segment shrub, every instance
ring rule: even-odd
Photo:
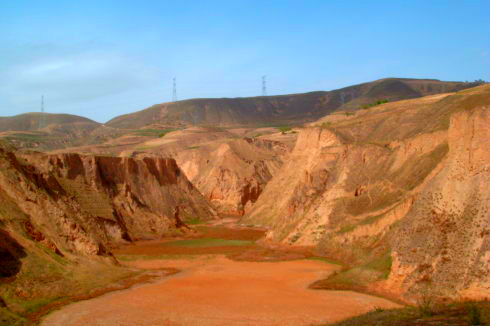
[[[386,99],[381,99],[383,100],[378,100],[372,103],[366,104],[361,107],[363,109],[368,109],[375,106],[386,103],[389,101]]]
[[[480,308],[473,303],[469,303],[466,308],[470,321],[470,325],[475,326],[483,325],[481,315]]]
[[[286,134],[285,133],[292,130],[292,128],[290,127],[284,126],[280,126],[282,127],[276,127],[276,129],[278,129],[282,134]]]
[[[417,308],[420,314],[420,315],[429,317],[434,315],[434,303],[432,298],[428,293],[424,293],[419,299],[417,302]]]

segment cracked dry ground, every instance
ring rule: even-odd
[[[207,229],[199,238],[168,241],[144,242],[121,248],[115,254],[128,265],[143,269],[178,268],[181,272],[148,284],[138,285],[126,290],[110,293],[97,298],[69,305],[47,316],[40,325],[46,326],[111,325],[229,325],[308,325],[332,322],[370,311],[376,307],[393,308],[399,305],[384,299],[350,291],[321,291],[308,289],[308,285],[340,267],[323,261],[307,259],[305,254],[265,249],[254,243],[262,233],[254,230],[213,227]]]

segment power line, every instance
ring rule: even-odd
[[[177,101],[177,90],[176,83],[176,79],[174,76],[173,81],[173,90],[172,101],[175,102]]]
[[[267,96],[266,85],[266,76],[264,76],[266,75],[262,76],[262,96]]]
[[[41,98],[41,112],[44,113],[44,95],[42,95]]]

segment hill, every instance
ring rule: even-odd
[[[152,124],[159,124],[176,126],[181,125],[203,125],[226,126],[252,125],[259,126],[290,124],[299,124],[316,120],[334,111],[341,109],[355,110],[378,100],[387,100],[392,101],[412,98],[441,93],[452,92],[469,87],[472,83],[454,82],[447,82],[429,79],[417,79],[387,78],[326,92],[322,91],[298,94],[258,97],[193,99],[175,102],[158,104],[141,111],[116,117],[105,124],[117,128],[133,129]]]
[[[58,114],[34,112],[35,113],[27,113],[9,117],[0,117],[0,132],[9,131],[31,131],[43,129],[51,125],[61,126],[68,125],[78,125],[86,128],[90,126],[94,128],[100,125],[99,123],[84,117],[67,114]]]
[[[107,127],[90,119],[79,116],[67,114],[35,113],[27,113],[10,117],[0,117],[0,138],[9,142],[18,148],[24,148],[40,150],[44,151],[75,146],[94,144],[105,141],[121,134],[121,132],[113,128]]]

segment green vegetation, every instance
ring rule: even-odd
[[[344,226],[336,233],[341,234],[346,233],[352,231],[356,228],[356,225],[348,225]]]
[[[195,225],[203,223],[203,221],[201,221],[199,217],[191,216],[184,218],[184,223],[188,225]]]
[[[72,302],[79,296],[83,297],[94,291],[110,286],[122,280],[134,277],[140,273],[121,267],[113,266],[109,264],[86,262],[85,267],[83,264],[74,266],[66,259],[53,253],[46,255],[47,251],[39,247],[35,251],[42,250],[45,254],[38,253],[29,255],[23,259],[23,266],[13,282],[4,284],[0,288],[0,326],[13,325],[32,325],[30,320],[34,320],[60,305]],[[2,306],[2,300],[8,303],[8,309]]]
[[[163,244],[165,246],[172,246],[194,248],[212,247],[233,246],[242,246],[253,245],[254,243],[253,241],[243,240],[232,240],[212,238],[204,238],[202,239],[192,239],[180,240],[168,242]]]
[[[459,302],[442,305],[435,305],[431,310],[430,314],[424,313],[417,307],[407,307],[396,309],[375,309],[363,315],[351,318],[337,323],[329,324],[329,326],[365,326],[369,325],[384,326],[410,326],[414,325],[423,326],[454,326],[467,325],[471,326],[484,325],[488,325],[490,318],[490,302]]]
[[[0,307],[0,326],[20,326],[25,324],[26,323],[26,319],[18,315],[11,312],[5,308]]]
[[[338,290],[344,290],[365,291],[367,284],[383,279],[387,279],[391,269],[392,261],[391,256],[388,250],[384,254],[368,261],[360,266],[349,268],[347,267],[340,271],[335,272],[325,279],[317,281],[310,285],[310,288],[315,289]]]
[[[151,137],[160,138],[164,136],[168,133],[176,130],[174,129],[140,129],[136,130],[133,130],[132,133],[138,136],[144,136]]]
[[[8,135],[4,139],[18,141],[37,142],[41,142],[51,139],[46,134],[38,133],[39,134],[29,133],[16,133]]]
[[[138,146],[134,148],[134,150],[139,151],[143,151],[157,147],[159,146],[157,145],[144,145],[142,146]]]
[[[190,260],[200,258],[207,255],[194,254],[196,255],[188,254],[168,254],[150,255],[128,254],[119,254],[121,255],[116,254],[115,256],[119,261],[130,262],[128,261],[147,260],[170,260],[183,259]],[[207,256],[211,257],[214,255],[209,255]]]
[[[350,116],[355,115],[355,112],[347,111],[344,112],[345,116]]]
[[[328,264],[337,265],[342,265],[342,264],[336,261],[329,259],[325,257],[316,256],[312,256],[305,259],[310,260],[312,260],[324,262]]]
[[[470,324],[473,325],[484,325],[482,317],[482,315],[480,307],[476,304],[472,302],[466,304],[466,310],[469,317]]]
[[[387,99],[382,99],[384,100],[378,100],[374,102],[367,104],[361,106],[361,109],[368,109],[375,106],[383,104],[389,102]]]
[[[278,127],[274,127],[277,129],[283,134],[287,133],[287,132],[292,130],[292,128],[287,126],[280,126]]]
[[[383,278],[387,279],[391,270],[392,262],[392,258],[390,252],[388,251],[382,256],[369,262],[362,266],[362,268],[369,269],[377,271],[381,273]]]

